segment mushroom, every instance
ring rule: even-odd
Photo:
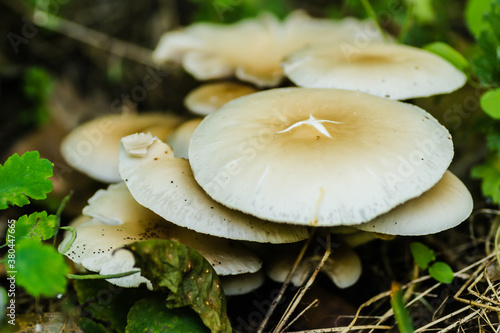
[[[342,245],[332,251],[332,255],[327,259],[321,269],[321,272],[325,273],[336,286],[342,289],[347,288],[355,284],[361,275],[362,271],[361,261],[355,252],[351,250],[348,246]],[[272,257],[267,264],[267,274],[273,281],[283,283],[294,265],[297,256],[291,252],[279,252]],[[292,285],[299,287],[303,285],[316,267],[321,259],[320,257],[310,256],[304,258],[298,266],[291,279]]]
[[[112,183],[121,181],[118,171],[118,145],[120,140],[123,136],[142,131],[148,131],[160,137],[167,137],[176,126],[181,123],[182,118],[171,114],[157,113],[142,113],[140,114],[114,114],[108,115],[94,119],[79,126],[72,130],[63,140],[60,147],[62,155],[69,165],[95,179],[107,183]]]
[[[444,174],[453,157],[453,146],[449,132],[429,114],[416,106],[359,92],[331,89],[283,88],[258,92],[232,101],[204,119],[192,136],[188,159],[196,180],[212,198],[228,207],[271,221],[320,226],[352,225],[367,222],[408,200],[417,197],[435,185]]]
[[[233,242],[224,239],[201,234],[175,225],[164,220],[132,199],[125,184],[121,183],[108,186],[108,190],[102,190],[89,202],[89,206],[96,205],[97,200],[104,200],[109,203],[113,203],[104,215],[104,209],[99,217],[78,218],[73,225],[76,229],[77,235],[69,250],[64,254],[74,262],[82,265],[88,270],[98,272],[102,275],[122,273],[133,270],[134,262],[133,255],[128,251],[118,249],[132,242],[149,239],[172,239],[191,247],[199,252],[214,268],[217,274],[224,275],[251,273],[257,272],[261,267],[261,261],[247,249]],[[111,283],[125,287],[135,287],[146,282],[151,289],[151,284],[144,278],[137,273],[126,277],[109,279]],[[59,251],[63,251],[72,236],[67,234],[59,247]],[[117,221],[123,218],[122,223],[111,225],[106,221]],[[99,208],[103,207],[101,203]]]
[[[250,273],[235,275],[219,276],[225,295],[228,296],[240,295],[248,293],[254,290],[259,288],[264,282],[265,276],[262,270],[260,270],[254,273]]]
[[[198,115],[204,116],[214,112],[228,102],[236,98],[256,92],[257,90],[253,87],[235,82],[225,81],[223,82],[208,83],[200,86],[189,93],[186,97],[184,101],[185,106],[192,112]]]
[[[172,223],[206,234],[225,238],[258,242],[282,243],[295,242],[308,238],[309,234],[307,228],[300,226],[292,226],[268,222],[228,208],[211,199],[200,187],[194,179],[188,161],[181,158],[175,158],[171,147],[148,134],[136,134],[123,138],[120,148],[119,169],[122,177],[136,201]],[[147,153],[140,157],[131,156],[122,142],[133,141],[147,142],[140,137],[147,136],[152,138],[153,143],[145,145]]]
[[[174,157],[179,158],[183,158],[188,159],[188,154],[189,146],[191,137],[194,131],[201,122],[203,118],[196,118],[185,122],[175,129],[168,137],[166,141],[172,147],[174,151]]]
[[[386,213],[366,223],[353,226],[355,228],[366,231],[392,235],[424,235],[439,232],[454,227],[463,221],[471,214],[473,206],[473,202],[471,194],[462,182],[448,170],[439,182],[429,190],[418,197],[410,200]]]
[[[197,23],[179,30],[165,33],[161,38],[153,55],[154,62],[163,63],[169,61],[181,63],[186,70],[199,80],[205,80],[226,77],[234,75],[240,80],[250,82],[259,87],[272,87],[278,85],[284,77],[280,64],[284,56],[306,45],[321,43],[346,43],[360,45],[366,45],[373,41],[382,42],[383,38],[371,21],[361,21],[351,18],[347,18],[340,21],[313,18],[301,11],[294,11],[283,22],[279,22],[277,18],[268,13],[262,14],[256,18],[243,20],[233,24],[228,25],[209,23]]]
[[[338,45],[333,44],[323,45],[314,45],[300,50],[288,56],[282,64],[286,76],[298,86],[313,88],[333,88],[360,91],[379,96],[398,100],[419,97],[424,97],[451,92],[463,86],[468,78],[464,73],[442,58],[432,53],[422,49],[405,45],[391,44],[372,44],[352,52],[347,52]]]

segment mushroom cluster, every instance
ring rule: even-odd
[[[203,84],[185,98],[185,107],[199,117],[188,121],[168,114],[116,115],[100,118],[76,128],[63,142],[62,153],[72,166],[104,182],[123,182],[95,194],[74,224],[78,234],[66,256],[87,268],[105,274],[125,272],[133,267],[133,256],[117,249],[135,240],[151,238],[176,239],[196,249],[212,263],[217,273],[229,276],[221,280],[227,294],[247,292],[263,283],[262,260],[244,246],[246,242],[276,244],[299,242],[309,237],[311,228],[322,228],[341,234],[346,230],[391,235],[420,235],[438,232],[455,226],[467,218],[472,211],[472,199],[466,187],[448,169],[453,157],[453,144],[449,132],[422,108],[396,100],[447,93],[465,84],[465,75],[444,60],[425,51],[388,42],[370,22],[350,18],[339,21],[312,18],[298,10],[281,22],[268,13],[230,25],[200,23],[165,34],[154,53],[156,62],[177,62],[199,80],[233,77],[244,82],[224,81]],[[339,288],[353,285],[361,274],[361,261],[347,244],[355,244],[346,237],[346,244],[327,261],[323,270]],[[267,274],[276,281],[283,281],[292,264],[290,254],[267,257]],[[135,286],[148,281],[137,274],[109,281],[124,286]],[[293,284],[301,285],[313,267],[305,263],[292,279]],[[299,87],[270,88],[281,84],[285,75]],[[70,239],[69,234],[61,245],[61,251]],[[316,258],[309,258],[308,264],[317,262]]]

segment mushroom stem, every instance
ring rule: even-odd
[[[326,248],[325,252],[320,262],[309,279],[304,287],[300,289],[298,293],[294,298],[293,302],[289,306],[275,329],[272,333],[280,333],[283,329],[284,326],[287,322],[295,309],[298,305],[302,299],[305,293],[310,287],[315,280],[317,275],[329,257],[331,252],[330,233],[327,233]]]

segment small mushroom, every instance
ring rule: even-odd
[[[103,208],[98,217],[79,218],[72,225],[76,228],[77,236],[68,251],[64,254],[74,262],[82,265],[88,270],[98,272],[103,275],[120,273],[133,270],[134,260],[133,255],[128,251],[119,249],[128,244],[138,241],[150,239],[171,239],[191,247],[199,252],[214,268],[217,274],[224,275],[251,273],[257,272],[261,267],[261,261],[250,251],[235,243],[224,239],[201,234],[175,225],[166,221],[134,201],[125,184],[121,183],[110,186],[110,190],[102,190],[93,200],[101,199],[112,204],[105,215]],[[149,287],[151,286],[148,281],[137,273],[126,277],[109,279],[110,282],[124,287],[135,287],[142,283],[147,282]],[[70,240],[71,236],[69,232],[59,246],[59,251],[62,251]],[[111,225],[102,221],[122,221],[122,223]]]
[[[333,252],[321,268],[321,272],[325,273],[338,288],[345,289],[355,284],[361,275],[362,271],[362,265],[360,260],[356,253],[347,246],[343,245],[331,251]],[[296,255],[291,252],[280,252],[273,256],[267,264],[267,274],[273,280],[280,283],[284,282],[292,268],[296,259]],[[297,268],[292,277],[291,281],[294,286],[299,287],[303,285],[321,260],[321,257],[310,256],[304,258]]]
[[[293,226],[268,222],[226,207],[213,200],[201,189],[194,179],[188,161],[181,158],[175,158],[171,147],[154,137],[153,143],[147,146],[147,153],[141,157],[131,156],[122,143],[120,147],[120,161],[119,165],[120,173],[135,200],[142,205],[150,209],[167,220],[178,225],[202,233],[225,238],[258,242],[282,243],[295,242],[308,238],[309,234],[307,228],[300,226]],[[135,140],[140,138],[139,134],[134,134],[121,140]]]
[[[313,18],[301,11],[294,11],[282,22],[269,13],[262,14],[256,18],[248,19],[232,24],[197,23],[179,30],[165,33],[161,38],[153,55],[154,62],[163,63],[169,61],[181,63],[186,70],[199,80],[204,80],[227,77],[234,75],[240,80],[252,83],[259,87],[272,87],[278,85],[284,76],[280,64],[284,56],[304,46],[319,43],[330,43],[367,44],[373,41],[383,42],[383,38],[371,21],[361,21],[351,18],[335,21],[324,19]]]
[[[288,56],[282,64],[285,74],[298,86],[313,88],[333,88],[360,91],[379,96],[394,99],[406,99],[418,97],[424,97],[451,92],[463,86],[467,79],[464,73],[442,58],[425,50],[405,45],[391,44],[371,44],[350,53],[338,45],[329,44],[327,45],[315,45],[298,51]]]
[[[240,295],[248,293],[254,290],[259,288],[263,284],[265,280],[265,276],[262,270],[260,270],[254,273],[249,273],[234,275],[220,276],[220,279],[225,295],[228,296]]]
[[[208,83],[200,86],[189,93],[186,97],[184,101],[185,106],[192,112],[198,115],[204,116],[214,112],[228,102],[239,97],[247,95],[258,91],[253,87],[235,82],[217,82],[215,83]]]
[[[155,113],[143,113],[141,114],[114,114],[108,115],[94,119],[79,126],[72,130],[63,140],[60,147],[62,155],[69,165],[95,179],[107,183],[112,183],[121,181],[118,171],[118,147],[120,139],[124,136],[134,133],[144,131],[149,131],[154,135],[161,137],[167,137],[174,128],[182,122],[182,118],[171,114]]]
[[[174,157],[179,158],[188,158],[188,153],[191,136],[203,119],[201,118],[196,118],[185,122],[182,124],[173,131],[168,137],[166,141],[168,145],[172,147],[174,151]]]
[[[193,134],[189,151],[189,159],[196,181],[212,198],[228,207],[271,221],[320,226],[352,225],[367,222],[428,190],[440,180],[452,160],[453,146],[450,134],[438,121],[425,111],[412,105],[359,92],[332,89],[282,88],[259,92],[233,100],[203,120]]]

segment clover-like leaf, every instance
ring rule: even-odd
[[[15,235],[17,242],[21,239],[35,239],[44,240],[49,239],[53,237],[56,219],[56,215],[47,215],[46,210],[41,212],[36,212],[29,215],[25,215],[20,217],[17,221],[15,225]]]
[[[154,239],[130,244],[125,247],[133,253],[137,267],[141,268],[141,275],[150,280],[154,288],[160,290],[170,290],[166,300],[166,306],[172,309],[187,306],[191,307],[201,318],[204,324],[213,332],[231,332],[231,326],[226,311],[226,300],[218,277],[210,264],[197,252],[191,248],[175,241]]]
[[[23,287],[28,293],[35,297],[41,296],[52,297],[65,291],[67,283],[66,274],[70,271],[62,255],[57,252],[54,248],[37,240],[31,239],[22,239],[16,243],[16,257],[15,262],[16,276],[16,284]]]
[[[53,164],[46,159],[40,159],[37,151],[25,152],[22,156],[14,154],[7,159],[3,166],[0,165],[0,209],[5,209],[10,205],[15,205],[21,207],[29,203],[29,198],[38,200],[46,198],[46,194],[52,191],[52,182],[48,178],[53,175]]]
[[[195,333],[211,332],[201,320],[199,316],[191,309],[187,307],[172,309],[168,309],[165,304],[165,300],[158,298],[144,298],[136,303],[131,309],[128,315],[126,333],[143,332],[172,332]]]

